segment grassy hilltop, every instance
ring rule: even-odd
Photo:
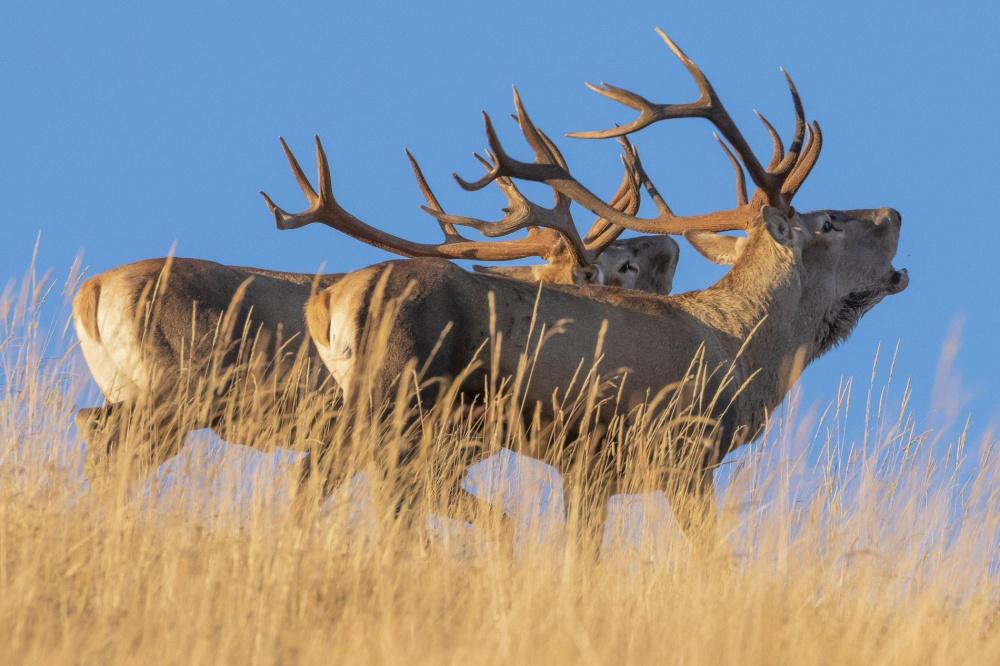
[[[60,300],[50,283],[30,277],[7,291],[0,307],[0,360],[3,364],[3,392],[0,396],[0,663],[705,663],[996,663],[1000,658],[1000,618],[995,554],[1000,517],[998,463],[987,441],[976,460],[967,460],[965,434],[925,430],[908,411],[876,386],[854,399],[864,427],[847,430],[851,400],[846,386],[824,411],[802,415],[788,408],[766,436],[724,471],[727,479],[719,506],[727,540],[725,553],[696,557],[655,496],[634,497],[626,503],[644,509],[645,520],[617,520],[607,532],[580,516],[531,519],[561,511],[559,502],[523,509],[515,534],[495,515],[473,531],[454,524],[405,523],[394,519],[395,497],[375,472],[373,449],[392,447],[407,414],[377,428],[357,414],[352,432],[341,432],[339,463],[368,474],[367,497],[348,503],[340,493],[311,525],[302,528],[287,515],[288,473],[225,464],[227,455],[188,453],[170,474],[154,475],[145,487],[127,486],[127,458],[95,489],[81,475],[83,453],[72,424],[73,409],[98,400],[65,329],[41,325],[44,302]],[[500,392],[478,421],[439,415],[423,437],[425,447],[518,446],[518,434],[503,426],[514,396]],[[408,484],[430,497],[445,471],[418,465]],[[628,431],[613,435],[625,451],[652,447],[654,434]],[[199,405],[179,395],[175,403],[155,405],[183,419]],[[155,437],[138,417],[128,432],[132,444]],[[259,414],[259,432],[270,428],[269,414]],[[633,468],[638,484],[650,470]]]

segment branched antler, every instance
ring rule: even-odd
[[[607,84],[596,86],[587,84],[592,90],[639,111],[639,117],[630,123],[601,131],[572,133],[568,136],[580,138],[603,138],[622,137],[662,120],[695,117],[709,119],[725,140],[719,140],[736,171],[737,189],[736,208],[700,215],[680,216],[673,213],[636,160],[636,170],[660,213],[655,218],[641,218],[615,210],[575,179],[565,165],[538,159],[541,140],[538,133],[530,123],[522,123],[522,133],[536,155],[536,160],[528,164],[510,156],[503,147],[488,115],[484,113],[484,125],[490,149],[496,157],[493,167],[480,179],[470,182],[455,175],[459,185],[468,190],[480,189],[499,177],[546,183],[557,193],[590,210],[611,224],[642,233],[679,233],[694,229],[716,231],[744,228],[765,204],[791,211],[791,200],[815,163],[822,145],[822,136],[818,123],[807,126],[800,97],[790,76],[783,70],[793,102],[796,118],[794,135],[787,152],[777,132],[766,118],[758,114],[773,141],[772,157],[767,167],[762,165],[722,104],[706,76],[665,33],[657,29],[658,33],[692,76],[699,90],[699,98],[693,102],[678,104],[656,104],[633,92]],[[747,195],[743,167],[758,188],[752,198]],[[519,117],[526,117],[520,97],[515,93],[515,103]]]
[[[427,257],[458,258],[499,261],[546,255],[552,244],[552,238],[540,238],[538,234],[529,234],[527,238],[501,242],[484,242],[471,240],[458,233],[452,225],[442,221],[441,226],[446,240],[439,244],[418,243],[387,233],[365,223],[340,206],[333,194],[329,165],[319,137],[315,137],[319,192],[315,191],[285,141],[281,139],[282,148],[299,185],[309,204],[309,208],[299,213],[291,214],[281,209],[265,192],[260,192],[274,216],[278,229],[292,229],[316,222],[324,224],[379,248],[408,257]],[[428,185],[418,164],[411,154],[406,151],[419,186],[428,202],[429,209],[443,213],[441,206]]]
[[[568,252],[574,264],[580,266],[589,265],[624,229],[599,218],[584,237],[580,236],[570,210],[572,199],[557,191],[554,195],[554,205],[549,209],[531,201],[520,192],[510,177],[498,175],[498,158],[492,151],[488,151],[489,160],[475,153],[476,159],[486,168],[486,175],[481,179],[484,185],[495,181],[507,199],[506,215],[499,221],[488,221],[470,217],[451,215],[427,206],[421,206],[425,211],[433,215],[443,224],[471,227],[489,237],[502,236],[524,228],[548,229],[558,233],[562,241],[554,253]],[[565,159],[552,140],[534,124],[523,107],[518,91],[513,88],[517,112],[514,117],[535,153],[535,163],[554,166],[563,169],[567,168]],[[638,162],[638,154],[626,139],[621,142],[626,151],[625,165],[626,173],[611,205],[620,210],[637,211],[639,203],[639,179],[634,165]],[[466,189],[470,189],[469,184],[459,180]]]
[[[445,241],[439,243],[417,243],[380,230],[365,223],[340,206],[333,194],[329,163],[320,139],[315,137],[319,192],[313,188],[295,156],[282,138],[280,143],[298,184],[310,206],[300,213],[289,213],[283,210],[264,192],[260,193],[274,216],[278,229],[293,229],[313,223],[322,223],[374,246],[406,257],[437,257],[453,259],[474,259],[486,261],[503,261],[535,256],[551,261],[565,261],[568,246],[571,260],[578,265],[588,265],[607,246],[587,246],[581,240],[568,210],[568,200],[552,209],[546,209],[527,200],[508,178],[497,182],[508,199],[507,215],[500,222],[490,223],[448,215],[429,186],[416,159],[406,151],[417,182],[427,202],[423,209],[438,218]],[[454,228],[456,223],[474,227],[489,237],[506,235],[522,229],[528,229],[527,237],[504,241],[476,241],[465,237]]]
[[[261,192],[280,229],[295,228],[318,221],[375,246],[404,256],[458,258],[500,261],[536,256],[551,262],[570,262],[581,267],[589,264],[626,229],[644,233],[682,233],[689,230],[721,231],[745,228],[765,204],[791,211],[791,200],[814,166],[823,145],[819,123],[806,124],[802,103],[792,78],[783,70],[795,111],[795,129],[787,150],[774,126],[762,114],[757,114],[772,140],[772,155],[766,167],[757,159],[701,69],[661,30],[656,31],[689,72],[700,90],[696,101],[676,104],[654,103],[636,93],[607,84],[587,85],[593,90],[640,112],[631,123],[604,130],[569,134],[578,138],[616,138],[622,143],[625,176],[609,204],[572,177],[567,162],[553,141],[532,122],[515,87],[514,92],[515,118],[535,157],[531,163],[512,158],[502,146],[489,115],[483,112],[489,158],[475,155],[487,172],[472,183],[452,174],[462,188],[473,192],[495,182],[507,200],[503,218],[493,221],[448,214],[440,205],[412,155],[406,152],[427,203],[421,208],[437,219],[445,239],[437,244],[415,243],[372,227],[342,208],[333,196],[328,159],[317,136],[316,151],[319,191],[314,190],[287,144],[280,142],[297,181],[310,205],[305,211],[293,214],[285,212]],[[683,216],[674,214],[645,171],[635,147],[625,137],[663,119],[703,117],[716,126],[718,140],[736,175],[736,207],[704,214]],[[554,204],[550,209],[528,200],[515,185],[515,179],[547,184],[554,191]],[[573,201],[599,216],[587,233],[581,236],[569,210]],[[472,227],[490,239],[527,229],[526,237],[502,241],[473,241],[460,234],[457,226]],[[659,213],[650,219],[637,217],[641,188],[646,188]],[[744,168],[757,188],[752,197],[748,195]]]

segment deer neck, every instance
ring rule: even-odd
[[[716,331],[723,373],[732,367],[732,389],[746,384],[733,404],[731,417],[734,425],[751,438],[758,432],[765,415],[780,403],[807,363],[814,358],[815,332],[821,324],[823,312],[811,307],[806,292],[805,272],[801,261],[784,248],[758,237],[745,251],[745,255],[729,273],[713,286],[697,295],[697,316]]]
[[[796,315],[803,298],[804,274],[800,262],[790,252],[775,244],[756,237],[745,251],[740,261],[718,282],[702,292],[695,292],[699,316],[730,342],[724,344],[735,352],[744,346],[744,353],[764,361],[770,347],[765,341],[765,337],[776,344],[775,335],[784,338],[792,317]]]

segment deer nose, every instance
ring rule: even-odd
[[[875,216],[874,224],[877,226],[887,225],[899,228],[901,225],[902,216],[899,212],[892,208],[883,208],[878,210]]]

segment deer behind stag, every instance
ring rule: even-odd
[[[99,481],[130,428],[148,427],[153,434],[135,443],[133,473],[139,476],[178,453],[189,430],[210,427],[224,439],[267,450],[276,446],[309,449],[317,438],[325,439],[336,416],[329,397],[337,391],[305,333],[304,308],[310,295],[340,280],[344,274],[291,273],[251,267],[228,266],[205,260],[172,257],[141,261],[111,269],[85,281],[73,302],[73,320],[85,361],[107,401],[104,406],[79,410],[77,427],[88,443],[88,476]],[[528,266],[475,266],[477,271],[535,283],[596,284],[663,293],[669,292],[678,260],[678,246],[668,235],[620,239],[621,228],[598,219],[593,226],[586,248],[572,248],[554,228],[531,228],[527,238],[508,242],[474,241],[461,236],[451,224],[440,224],[446,239],[440,244],[419,243],[377,231],[361,223],[347,232],[375,246],[405,256],[459,258],[493,262],[539,256],[545,263]],[[639,190],[633,174],[626,173],[613,204],[628,213],[638,210]],[[433,211],[443,211],[415,161],[410,158],[418,183]],[[283,140],[282,145],[302,183],[306,181]],[[174,404],[197,404],[196,410],[171,409]],[[497,183],[509,192],[513,186],[503,179]],[[289,222],[279,218],[279,228],[289,228]]]

